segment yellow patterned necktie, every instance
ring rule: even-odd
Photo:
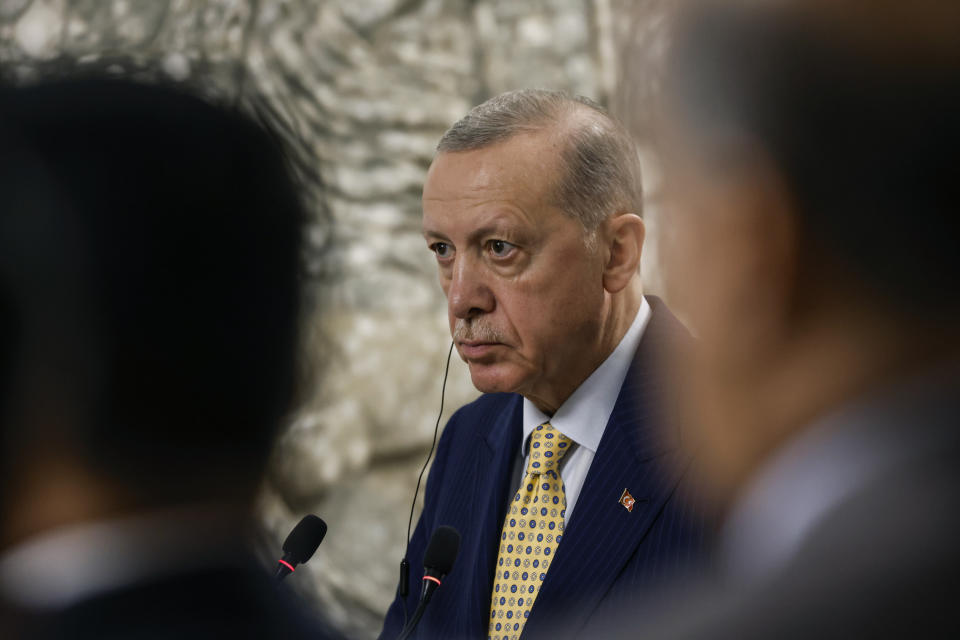
[[[557,431],[548,422],[536,427],[531,436],[530,455],[523,483],[508,509],[503,527],[492,596],[488,640],[518,640],[562,537],[566,504],[564,486],[558,472],[559,462],[572,444],[571,440]]]

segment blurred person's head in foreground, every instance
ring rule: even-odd
[[[664,175],[671,233],[663,253],[670,297],[700,336],[684,379],[685,445],[695,448],[699,484],[725,515],[716,551],[717,576],[645,615],[632,615],[615,624],[624,637],[674,638],[945,637],[960,630],[952,609],[960,593],[960,513],[960,298],[957,287],[960,259],[953,230],[960,189],[955,160],[960,137],[960,4],[935,1],[711,1],[691,4],[676,30],[666,84],[668,103]],[[636,620],[658,618],[653,627],[637,631]]]
[[[274,435],[291,403],[298,308],[302,210],[282,155],[273,138],[248,119],[175,89],[90,77],[0,90],[0,193],[0,305],[2,312],[0,550],[26,549],[42,536],[97,522],[123,523],[108,532],[83,528],[68,540],[78,545],[76,554],[51,553],[42,566],[74,573],[52,581],[58,588],[37,594],[45,575],[16,576],[32,567],[29,552],[4,564],[3,587],[40,602],[57,600],[60,586],[67,604],[71,586],[95,588],[102,577],[90,564],[104,559],[103,572],[173,570],[183,546],[209,556],[242,539]],[[160,547],[138,553],[130,547],[137,536]],[[117,545],[111,550],[97,549],[93,539],[103,533]],[[167,525],[180,519],[191,524],[185,531],[168,531]]]
[[[960,336],[960,254],[954,229],[960,193],[956,162],[960,131],[960,4],[939,2],[698,2],[680,21],[668,81],[670,123],[666,162],[674,241],[666,250],[673,303],[684,311],[702,340],[691,371],[688,410],[714,498],[726,503],[774,452],[818,419],[845,404],[957,359]]]

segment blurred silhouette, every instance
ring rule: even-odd
[[[323,637],[324,633],[282,596],[247,547],[253,528],[252,505],[275,433],[291,402],[299,305],[299,271],[302,211],[280,151],[267,134],[249,120],[171,88],[141,86],[127,81],[87,78],[0,90],[0,309],[0,419],[2,423],[0,527],[0,599],[4,610],[3,637],[78,638]]]
[[[666,251],[674,304],[685,311],[700,338],[686,377],[685,421],[704,466],[702,489],[726,514],[715,584],[670,606],[661,624],[641,631],[641,637],[738,638],[924,636],[960,631],[954,608],[960,594],[960,437],[960,302],[957,285],[960,263],[954,224],[960,191],[955,159],[960,140],[960,4],[939,2],[797,2],[699,2],[678,24],[668,83],[670,121],[665,169],[675,241]]]

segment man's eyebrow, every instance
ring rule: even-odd
[[[449,242],[449,238],[441,232],[424,226],[421,231],[422,231],[422,235],[426,238],[432,237],[440,239],[444,241]]]
[[[480,227],[470,230],[467,237],[468,242],[475,242],[484,236],[495,235],[502,235],[512,237],[516,237],[522,233],[527,221],[523,219],[519,219],[515,216],[501,213],[494,216]],[[452,242],[446,234],[425,223],[421,228],[422,234],[425,238],[432,237],[447,242]]]
[[[509,230],[505,224],[492,223],[479,228],[472,231],[469,236],[471,240],[476,240],[484,236],[493,235],[506,235],[510,234]]]
[[[470,231],[467,239],[469,243],[474,243],[486,236],[495,235],[507,236],[506,240],[515,237],[517,234],[502,224],[490,224]],[[421,234],[426,238],[435,238],[441,241],[450,243],[451,241],[446,235],[438,231],[424,227]]]

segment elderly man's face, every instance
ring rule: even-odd
[[[588,250],[582,225],[556,207],[554,193],[559,142],[544,133],[518,136],[481,150],[439,154],[430,168],[423,194],[423,231],[428,246],[436,255],[441,285],[447,297],[450,326],[460,357],[468,363],[474,385],[483,392],[519,392],[543,409],[554,410],[597,363],[592,355],[598,346],[604,296],[601,261],[597,252]]]

